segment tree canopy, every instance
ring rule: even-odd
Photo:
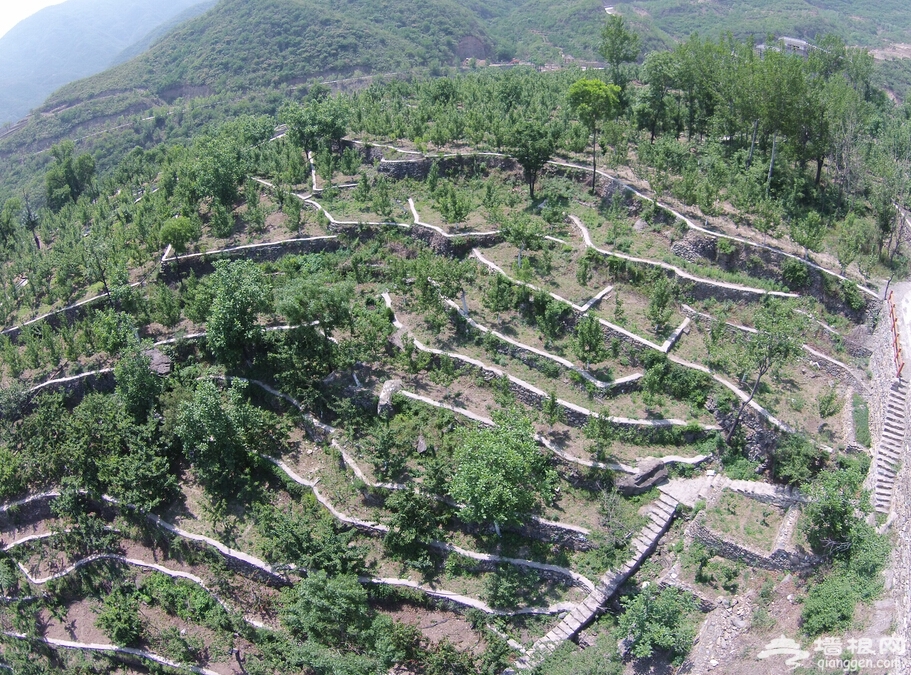
[[[452,498],[463,504],[462,515],[469,522],[492,523],[496,526],[516,522],[520,516],[529,512],[537,505],[551,496],[553,473],[534,440],[534,431],[530,422],[517,411],[513,410],[495,414],[496,427],[478,429],[467,434],[454,455],[455,472],[449,488]]]

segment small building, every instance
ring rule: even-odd
[[[757,45],[756,49],[761,55],[768,50],[783,52],[800,56],[806,58],[810,50],[816,47],[808,42],[800,39],[788,37],[779,37],[775,43],[770,45],[764,44]]]

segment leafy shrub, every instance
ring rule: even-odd
[[[849,308],[855,311],[862,311],[866,306],[866,302],[856,283],[844,280],[841,287],[844,299]]]
[[[616,644],[609,632],[605,632],[599,636],[595,645],[580,649],[570,641],[566,641],[534,671],[534,675],[621,675],[623,671],[623,664],[618,653]]]
[[[136,340],[136,324],[133,317],[122,312],[116,312],[112,309],[106,309],[95,314],[92,324],[92,333],[96,346],[102,351],[112,355],[116,354]]]
[[[842,410],[844,402],[840,397],[836,388],[833,386],[826,391],[819,395],[817,400],[820,417],[825,419],[838,413]]]
[[[188,581],[176,579],[156,572],[144,580],[139,589],[139,598],[146,604],[159,607],[169,614],[185,621],[206,625],[214,629],[224,629],[230,626],[227,613],[206,590]]]
[[[670,362],[666,355],[656,352],[648,352],[643,357],[646,368],[646,373],[642,381],[642,386],[645,391],[655,394],[666,393],[678,400],[687,401],[698,408],[704,407],[711,389],[711,376],[703,372],[676,366]]]
[[[698,608],[692,595],[673,587],[669,587],[659,590],[653,584],[634,596],[620,599],[625,612],[619,618],[620,634],[630,639],[632,654],[638,658],[649,658],[657,649],[667,652],[674,664],[679,665],[691,648],[696,634],[696,624],[693,617]]]
[[[773,454],[772,469],[775,478],[790,484],[795,485],[806,483],[821,470],[826,458],[825,452],[817,448],[804,436],[797,434],[787,434]]]
[[[533,588],[537,582],[536,576],[530,571],[511,565],[500,565],[495,572],[486,576],[484,583],[483,599],[495,608],[507,608],[516,607],[523,596],[527,595],[528,589]]]
[[[809,282],[809,268],[804,263],[788,257],[782,264],[782,275],[785,282],[789,288],[793,290],[805,288]]]
[[[808,595],[804,601],[802,612],[802,630],[813,636],[825,633],[847,630],[851,625],[857,600],[851,576],[843,574],[833,574],[811,586]]]
[[[717,252],[722,255],[729,255],[734,253],[738,250],[735,244],[730,240],[726,238],[719,238],[717,242]]]
[[[130,591],[118,587],[114,591],[105,596],[95,624],[118,646],[127,646],[137,643],[142,635],[142,625],[137,598]]]
[[[272,562],[293,563],[310,570],[324,570],[332,574],[359,574],[365,571],[365,547],[356,544],[354,530],[343,529],[331,515],[321,511],[312,495],[307,494],[301,502],[304,509],[300,510],[290,508],[283,510],[266,505],[254,506],[254,523],[264,542],[263,548],[267,559]]]

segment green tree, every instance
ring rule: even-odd
[[[379,176],[375,181],[372,189],[371,206],[374,211],[382,217],[386,219],[392,218],[393,210],[393,204],[391,198],[388,182],[384,176]]]
[[[434,565],[427,546],[439,536],[439,525],[444,520],[437,512],[437,505],[430,497],[411,490],[395,491],[387,500],[385,505],[393,514],[389,521],[389,530],[384,538],[384,548],[391,557],[408,562],[412,566],[420,570],[430,570]]]
[[[328,646],[353,648],[361,643],[370,626],[373,614],[368,604],[367,592],[353,575],[330,577],[323,571],[319,570],[311,573],[294,587],[283,592],[280,616],[283,625],[298,638],[306,637]]]
[[[285,104],[279,112],[279,119],[288,125],[288,138],[294,146],[302,148],[306,157],[323,145],[338,144],[346,132],[347,114],[339,98],[311,98],[303,104],[293,102]]]
[[[129,646],[138,642],[142,636],[142,621],[139,612],[139,603],[131,589],[120,587],[113,592],[106,594],[96,620],[96,625],[118,646]]]
[[[623,64],[636,62],[641,50],[641,41],[638,35],[629,29],[623,17],[617,14],[610,14],[601,30],[601,43],[599,47],[599,52],[609,67],[611,80],[614,85],[623,88],[626,84],[626,78],[622,71]]]
[[[861,473],[854,467],[840,467],[821,472],[807,491],[811,501],[806,506],[806,532],[808,540],[815,550],[824,552],[850,545],[855,526],[858,520],[856,514],[865,514],[870,512],[869,494],[862,487],[863,479]]]
[[[454,454],[455,471],[448,490],[453,498],[463,504],[462,515],[468,522],[493,523],[499,535],[499,525],[515,522],[552,493],[554,476],[545,457],[539,450],[534,440],[534,430],[530,422],[515,410],[494,413],[495,427],[478,429],[468,433]]]
[[[141,423],[145,422],[151,409],[155,404],[163,389],[163,379],[150,369],[151,359],[149,355],[138,348],[134,348],[122,356],[114,368],[115,379],[117,384],[117,395],[122,399],[127,410],[137,422]]]
[[[79,198],[90,186],[95,173],[95,160],[90,154],[75,155],[75,144],[71,141],[65,141],[52,147],[51,152],[54,162],[46,174],[45,178],[46,194],[48,207],[54,211],[59,211],[66,203],[75,203]]]
[[[602,332],[600,323],[597,318],[591,315],[586,315],[576,323],[574,339],[572,344],[573,352],[578,359],[583,362],[585,368],[588,369],[591,363],[597,363],[604,360],[608,354],[604,343],[604,336]]]
[[[692,616],[698,609],[693,596],[672,586],[658,590],[657,585],[651,585],[634,596],[620,599],[624,610],[619,619],[619,633],[631,640],[630,650],[636,658],[650,658],[656,649],[665,651],[670,655],[672,662],[678,665],[690,650],[696,636],[696,624]]]
[[[588,129],[592,137],[592,193],[595,189],[596,171],[597,134],[601,123],[617,114],[619,106],[619,98],[620,88],[613,84],[606,84],[600,80],[583,78],[572,84],[569,89],[568,96],[569,105],[578,118]]]
[[[649,303],[646,312],[646,316],[653,325],[656,334],[661,335],[666,329],[671,314],[670,305],[673,296],[674,288],[663,270],[656,275],[649,294]]]
[[[257,324],[258,314],[269,309],[271,292],[266,276],[256,264],[248,260],[227,261],[221,260],[216,262],[212,278],[212,298],[207,320],[207,343],[214,356],[221,362],[233,365],[237,363],[248,347],[259,342],[263,328]]]
[[[498,322],[500,313],[508,310],[513,307],[515,300],[515,290],[511,281],[503,275],[497,273],[492,276],[483,300],[485,307],[496,313]]]
[[[767,298],[755,315],[754,326],[758,332],[751,334],[741,349],[739,363],[744,366],[745,372],[754,374],[755,378],[749,395],[740,406],[727,435],[728,444],[733,437],[743,412],[753,399],[765,374],[772,368],[782,368],[798,357],[802,352],[802,341],[806,326],[806,317],[794,311],[790,303],[779,299]]]
[[[327,272],[318,274],[298,277],[282,290],[278,303],[278,311],[288,318],[291,323],[300,326],[309,326],[314,322],[319,322],[319,329],[327,341],[332,335],[333,331],[342,326],[352,327],[350,306],[354,293],[354,285],[349,281],[335,282]]]
[[[0,246],[7,249],[11,247],[15,239],[15,236],[20,224],[20,220],[23,208],[23,204],[19,198],[13,197],[5,201],[0,212]]]
[[[538,222],[525,213],[520,212],[510,216],[502,226],[501,233],[506,240],[518,248],[517,266],[521,267],[523,253],[526,249],[537,250],[543,244],[543,232]]]
[[[792,219],[790,227],[791,230],[790,235],[793,241],[804,248],[805,257],[809,257],[809,250],[817,250],[821,242],[826,226],[820,214],[816,211],[810,211],[805,217]]]
[[[285,437],[273,418],[244,399],[246,386],[236,379],[227,390],[222,392],[211,380],[200,380],[191,399],[179,404],[175,433],[198,478],[212,496],[222,500],[236,497],[251,486],[253,470],[258,463],[258,454],[271,452]]]
[[[529,188],[529,197],[533,202],[535,198],[535,187],[539,173],[544,167],[554,154],[556,147],[555,139],[549,129],[543,123],[523,120],[513,128],[509,144],[509,153],[514,156],[523,170],[523,177]]]
[[[172,247],[176,257],[186,252],[188,244],[195,240],[199,237],[199,229],[189,218],[183,217],[176,217],[168,220],[162,225],[159,235],[162,243]]]

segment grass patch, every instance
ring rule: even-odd
[[[766,551],[771,550],[785,513],[780,509],[726,490],[722,494],[717,504],[706,510],[705,525],[714,531],[727,535],[734,540]]]
[[[861,445],[868,448],[871,447],[871,435],[869,421],[869,410],[865,401],[861,396],[854,394],[852,399],[853,413],[853,419],[855,431],[855,440]]]

